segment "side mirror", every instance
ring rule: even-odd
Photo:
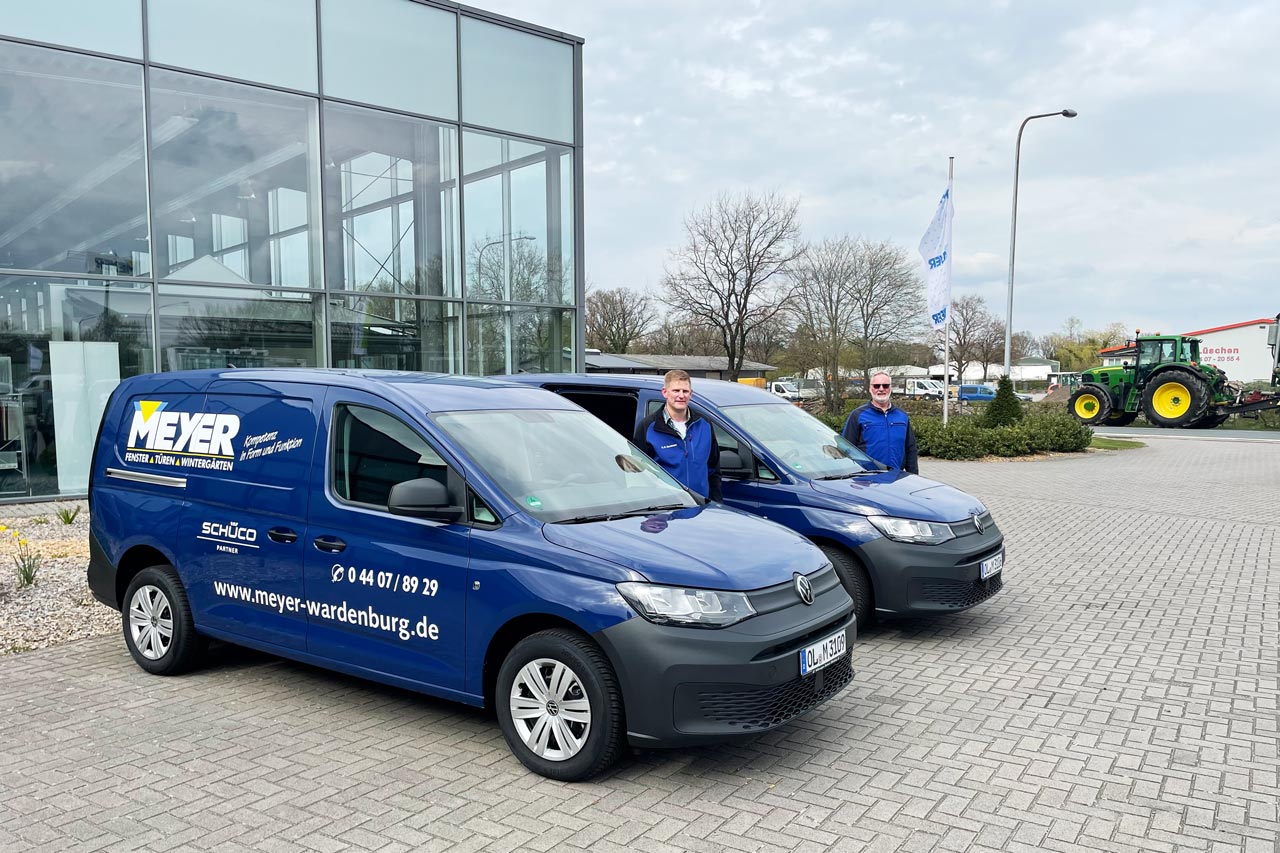
[[[463,507],[450,504],[450,498],[447,487],[434,479],[423,478],[401,482],[392,487],[388,500],[388,511],[395,515],[422,518],[452,523],[461,519],[464,513]]]
[[[753,474],[746,465],[737,451],[722,450],[720,454],[720,463],[721,475],[725,477],[742,478],[749,478]]]

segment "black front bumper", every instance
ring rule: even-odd
[[[801,603],[790,582],[750,594],[759,615],[725,629],[701,629],[655,625],[638,616],[595,634],[613,662],[623,694],[629,740],[634,746],[658,748],[709,743],[759,733],[782,725],[834,696],[853,679],[852,646],[857,632],[850,599],[831,567],[810,575],[816,597],[811,607]],[[800,676],[799,650],[843,630],[848,651],[834,662],[806,676]]]
[[[971,528],[957,538],[938,545],[921,545],[896,542],[884,537],[874,539],[859,547],[859,556],[872,574],[876,611],[897,614],[951,612],[970,608],[987,600],[1003,588],[1004,571],[986,579],[980,578],[980,563],[1004,551],[1004,537],[993,522],[988,522],[980,534],[967,523],[952,525],[953,529]]]

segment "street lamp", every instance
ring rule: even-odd
[[[1011,377],[1011,354],[1014,269],[1016,238],[1016,225],[1020,155],[1020,147],[1023,130],[1029,121],[1041,118],[1059,116],[1067,118],[1077,117],[1077,111],[1070,109],[1064,109],[1057,112],[1033,115],[1024,119],[1019,128],[1015,150],[1015,169],[1013,193],[1008,280],[1007,309],[1004,354],[1004,375]]]

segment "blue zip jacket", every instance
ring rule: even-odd
[[[891,469],[900,469],[913,474],[919,474],[916,438],[907,414],[899,408],[892,405],[887,412],[883,412],[867,402],[851,412],[842,430],[842,435],[874,459]]]
[[[632,442],[654,460],[680,483],[700,495],[716,501],[722,501],[720,466],[720,453],[710,423],[690,409],[686,426],[686,435],[684,439],[665,421],[665,408],[660,408],[639,424]]]

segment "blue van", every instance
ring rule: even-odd
[[[996,395],[996,391],[988,386],[976,384],[963,384],[958,386],[956,394],[956,399],[961,402],[990,402],[994,400]]]
[[[121,611],[125,644],[140,668],[158,675],[190,669],[209,637],[496,711],[503,734],[518,758],[533,771],[569,782],[595,775],[616,759],[625,743],[654,748],[706,742],[773,729],[833,696],[852,680],[853,604],[824,553],[784,527],[695,498],[622,437],[574,404],[552,393],[504,381],[405,373],[269,369],[148,374],[123,380],[107,403],[91,462],[89,585],[97,599]]]
[[[821,421],[769,393],[743,384],[694,378],[691,407],[711,422],[720,451],[724,504],[782,523],[823,548],[854,599],[858,624],[869,624],[875,614],[913,614],[958,611],[977,605],[1003,589],[1004,539],[988,510],[978,499],[944,484],[899,471],[887,471]],[[639,421],[663,406],[662,377],[601,374],[542,374],[509,377],[551,390],[582,406],[624,435],[632,436]]]

